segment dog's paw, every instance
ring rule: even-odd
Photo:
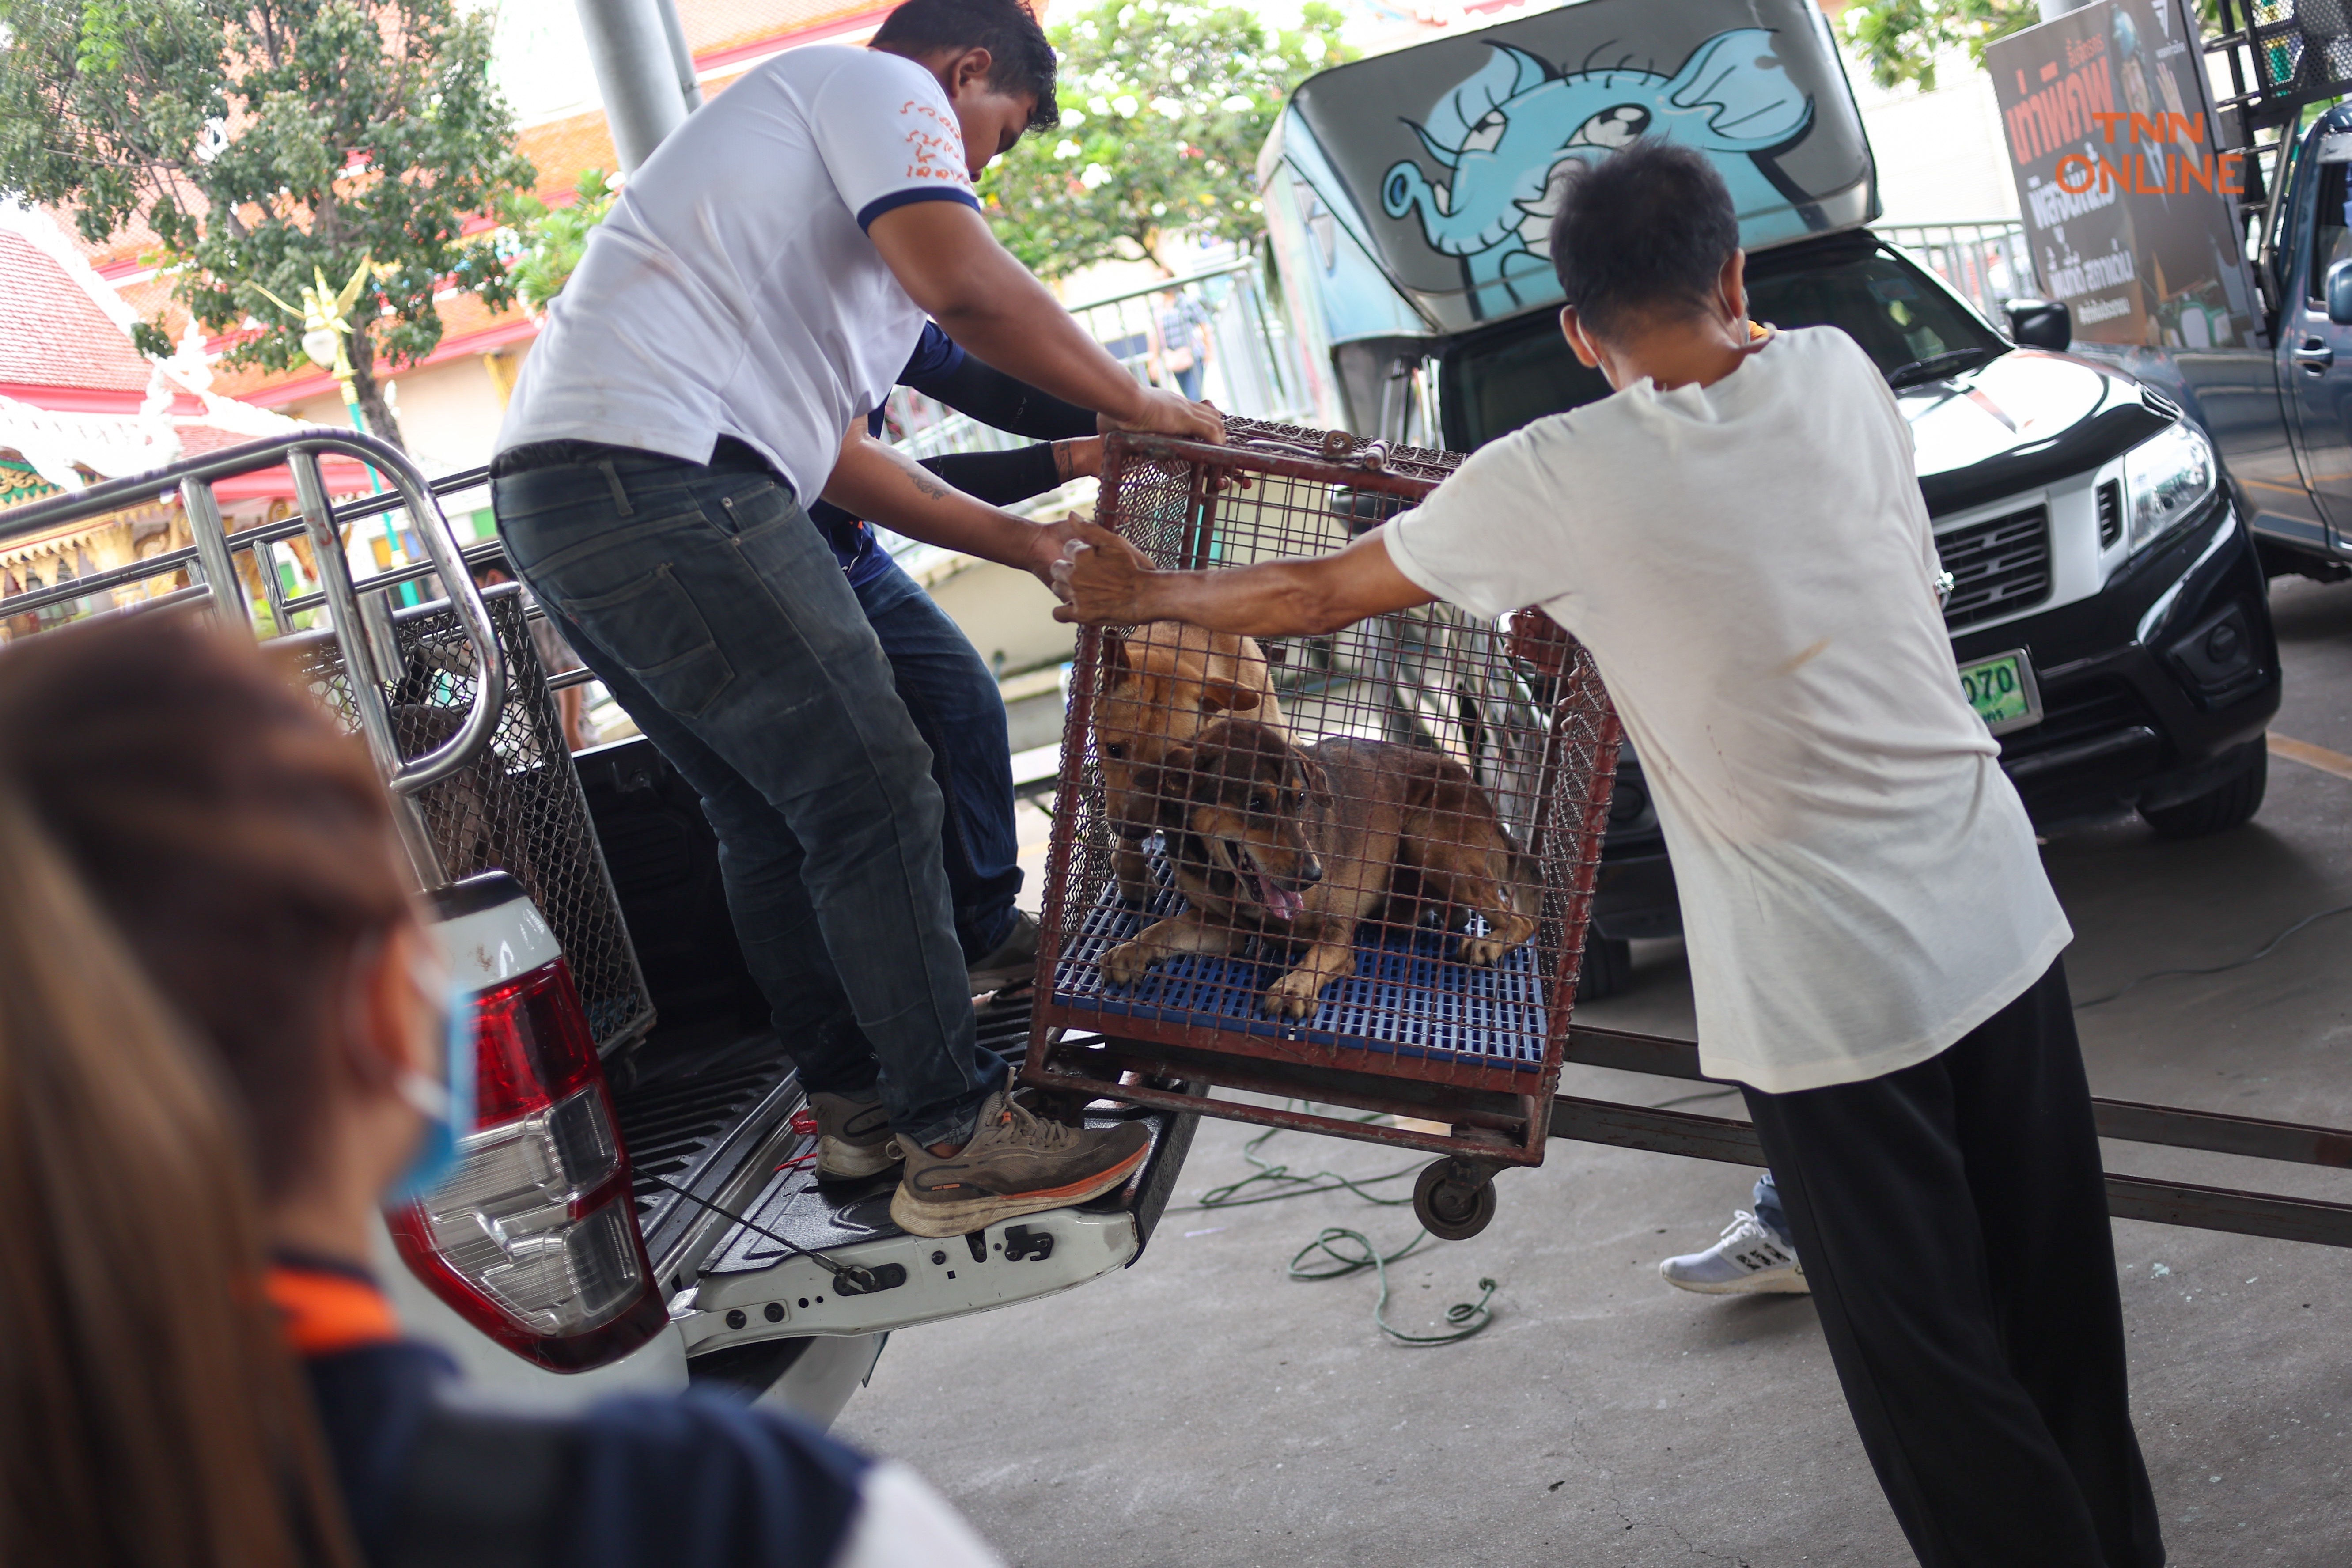
[[[1157,955],[1154,951],[1139,941],[1130,941],[1113,949],[1103,957],[1100,965],[1101,973],[1107,984],[1123,986],[1131,984],[1144,974]]]
[[[1312,1016],[1318,1009],[1323,980],[1312,972],[1303,969],[1293,971],[1282,976],[1270,986],[1261,1001],[1261,1009],[1270,1016],[1303,1020]]]
[[[1154,890],[1149,879],[1132,880],[1121,877],[1118,880],[1118,897],[1123,903],[1137,906],[1146,903]]]
[[[1455,956],[1459,962],[1471,966],[1489,966],[1498,962],[1510,952],[1516,943],[1506,943],[1490,935],[1482,937],[1464,936],[1456,946]]]

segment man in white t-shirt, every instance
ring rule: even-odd
[[[929,317],[990,364],[1127,427],[1221,439],[1215,411],[1138,384],[991,236],[971,181],[1028,128],[1057,124],[1053,49],[1021,0],[908,0],[887,16],[868,47],[804,47],[756,68],[689,118],[636,173],[589,245],[526,363],[495,446],[492,499],[509,556],[565,638],[699,795],[717,835],[736,934],[814,1104],[821,1179],[876,1179],[904,1163],[892,1216],[916,1234],[946,1237],[1093,1196],[1128,1179],[1147,1153],[1140,1125],[1083,1131],[1038,1119],[1009,1096],[1005,1064],[978,1043],[940,853],[942,804],[925,748],[874,633],[806,508],[822,499],[914,537],[1047,576],[1060,535],[951,489],[866,433]]]
[[[1540,420],[1477,451],[1421,506],[1337,555],[1202,573],[1159,572],[1115,535],[1088,527],[1055,570],[1070,619],[1131,623],[1169,617],[1257,637],[1321,632],[1440,597],[1485,616],[1538,603],[1592,651],[1654,788],[1680,888],[1705,1070],[1744,1086],[1862,1440],[1923,1563],[2146,1568],[2163,1561],[2157,1517],[2129,1415],[2119,1299],[2091,1107],[2058,955],[2072,937],[1994,742],[1964,700],[1937,604],[1938,563],[1906,423],[1873,362],[1833,328],[1769,333],[1748,323],[1736,215],[1721,178],[1697,153],[1642,141],[1569,184],[1552,233],[1568,343],[1618,390],[1604,401]]]

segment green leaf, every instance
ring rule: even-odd
[[[1269,26],[1254,9],[1147,0],[1108,0],[1050,30],[1061,61],[1062,128],[1028,135],[990,167],[979,184],[984,210],[1006,247],[1039,275],[1052,279],[1107,259],[1158,259],[1164,233],[1178,232],[1247,242],[1262,231],[1254,177],[1256,158],[1292,87],[1315,71],[1349,58],[1339,39],[1340,14],[1330,5],[1309,0],[1295,32]]]
[[[0,196],[69,209],[83,237],[100,244],[144,226],[176,300],[210,333],[236,330],[251,311],[258,330],[232,349],[229,361],[279,369],[300,363],[301,321],[259,301],[254,283],[295,300],[320,270],[339,287],[366,258],[391,273],[363,289],[352,314],[373,336],[362,374],[431,353],[442,332],[433,294],[445,278],[497,306],[513,298],[505,258],[463,230],[470,218],[528,198],[536,174],[514,148],[514,119],[490,79],[490,9],[446,0],[0,0]],[[171,348],[152,322],[138,339],[144,353]]]

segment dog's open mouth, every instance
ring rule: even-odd
[[[1225,844],[1237,878],[1244,890],[1260,905],[1286,924],[1291,922],[1303,909],[1303,896],[1280,885],[1278,880],[1259,868],[1246,847],[1227,839]]]

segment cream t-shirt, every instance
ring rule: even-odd
[[[1775,1094],[1873,1079],[1934,1057],[2023,993],[2072,940],[2020,800],[1998,763],[1998,746],[1964,699],[1934,589],[1939,566],[1906,423],[1874,363],[1841,331],[1820,328],[1780,332],[1715,385],[1660,391],[1650,381],[1497,439],[1384,532],[1391,559],[1418,585],[1482,616],[1538,604],[1591,648],[1653,789],[1680,891],[1704,1071]]]

